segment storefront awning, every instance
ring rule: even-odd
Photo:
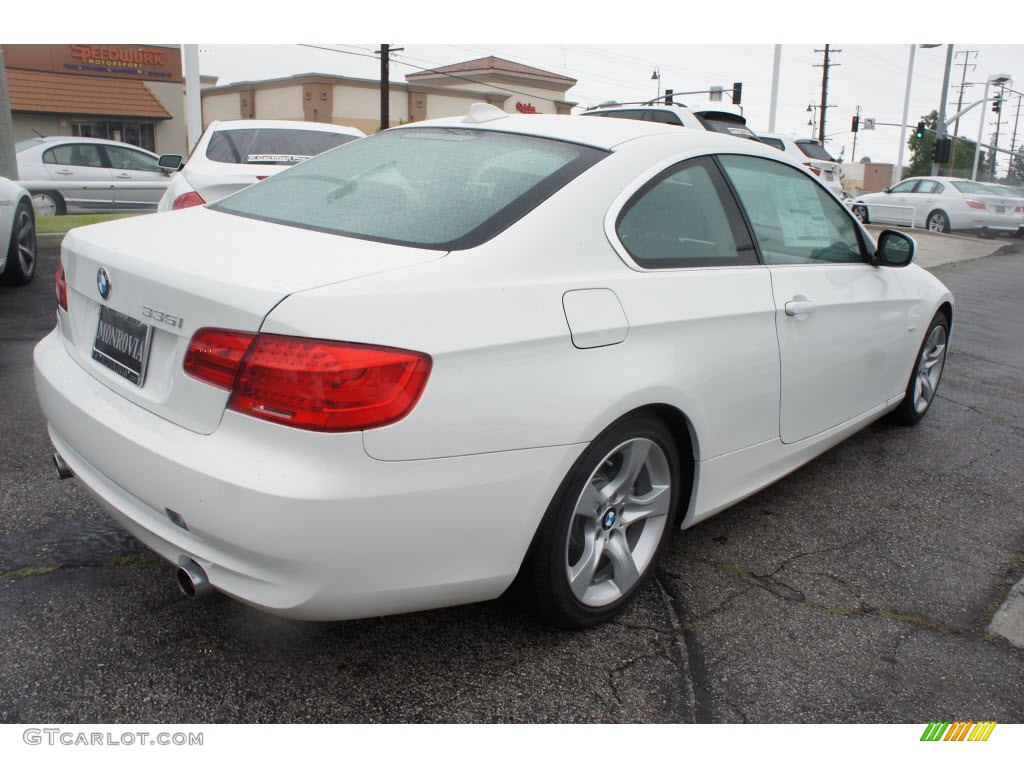
[[[68,75],[33,71],[8,69],[6,75],[11,108],[12,112],[57,113],[64,115],[92,115],[143,118],[170,119],[171,115],[142,82],[80,75]]]

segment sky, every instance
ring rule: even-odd
[[[27,3],[6,10],[1,42],[198,43],[201,73],[219,76],[219,84],[315,72],[376,79],[380,72],[373,52],[382,40],[403,48],[392,67],[392,81],[426,68],[495,55],[578,79],[566,98],[585,106],[609,100],[632,101],[654,98],[660,83],[650,78],[657,67],[661,86],[679,92],[743,83],[743,109],[749,125],[756,130],[768,129],[774,43],[783,45],[776,132],[812,136],[808,106],[821,101],[821,51],[826,41],[835,50],[830,71],[826,128],[828,149],[835,157],[895,162],[899,148],[899,127],[883,127],[858,133],[855,156],[850,120],[859,105],[862,117],[890,123],[900,123],[912,40],[947,40],[941,47],[916,50],[908,123],[938,108],[950,28],[956,29],[951,85],[959,84],[963,69],[955,64],[968,60],[966,103],[981,98],[985,78],[1003,72],[1016,78],[1015,87],[1024,92],[1024,39],[1018,23],[1002,24],[991,14],[948,13],[935,6],[877,0],[815,5],[793,0],[693,4],[661,1],[633,0],[627,4],[517,0],[513,3],[454,0],[430,3],[395,0],[359,4],[297,0],[242,5],[185,0],[121,14],[92,12],[77,0],[51,0],[45,33],[37,32],[40,17]],[[960,136],[975,138],[982,118],[987,141],[994,115],[987,106],[974,108],[960,123]],[[1000,147],[1009,148],[1018,106],[1015,95],[1003,111]],[[951,88],[949,114],[955,111],[956,90]],[[1020,121],[1017,144],[1024,144],[1024,120]],[[346,52],[317,50],[309,44]]]

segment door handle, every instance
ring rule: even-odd
[[[67,170],[59,170],[54,172],[56,176],[57,175],[73,175],[74,173],[73,171]]]
[[[806,300],[793,300],[785,303],[785,311],[788,316],[797,316],[809,314],[816,310],[818,306],[815,302]]]
[[[123,174],[119,174],[114,177],[114,178],[125,179],[129,179],[132,177],[128,174],[124,173]]]

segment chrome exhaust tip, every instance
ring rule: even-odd
[[[211,585],[205,572],[200,565],[191,560],[189,560],[178,569],[176,574],[178,586],[183,594],[191,598],[196,599],[207,597],[215,592],[215,588]]]
[[[53,452],[52,457],[57,473],[59,479],[64,480],[74,477],[74,475],[72,471],[58,452]]]

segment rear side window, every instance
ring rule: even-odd
[[[442,250],[472,248],[498,234],[609,153],[597,149],[560,141],[482,130],[455,128],[407,128],[383,132],[309,160],[235,194],[211,206],[215,210],[293,226],[383,242]]]
[[[942,184],[936,181],[930,180],[920,181],[915,191],[919,193],[932,194],[940,194],[944,188]]]
[[[619,215],[616,225],[616,232],[622,244],[639,266],[646,268],[670,268],[708,266],[737,266],[756,263],[755,255],[741,217],[712,161],[707,158],[699,158],[678,164],[661,173],[645,185],[627,204]]]
[[[89,167],[105,167],[97,145],[93,144],[70,144],[55,147],[43,153],[43,161],[48,164],[69,165]]]
[[[213,133],[206,151],[206,158],[217,162],[237,164],[292,165],[345,143],[355,140],[356,136],[298,129],[262,129],[249,128],[218,131]]]
[[[843,205],[804,172],[785,164],[763,158],[740,155],[720,155],[719,159],[736,192],[752,226],[765,264],[864,263],[866,254],[855,224]]]
[[[662,110],[649,110],[647,119],[653,122],[681,126],[683,125],[682,120],[673,112]]]

